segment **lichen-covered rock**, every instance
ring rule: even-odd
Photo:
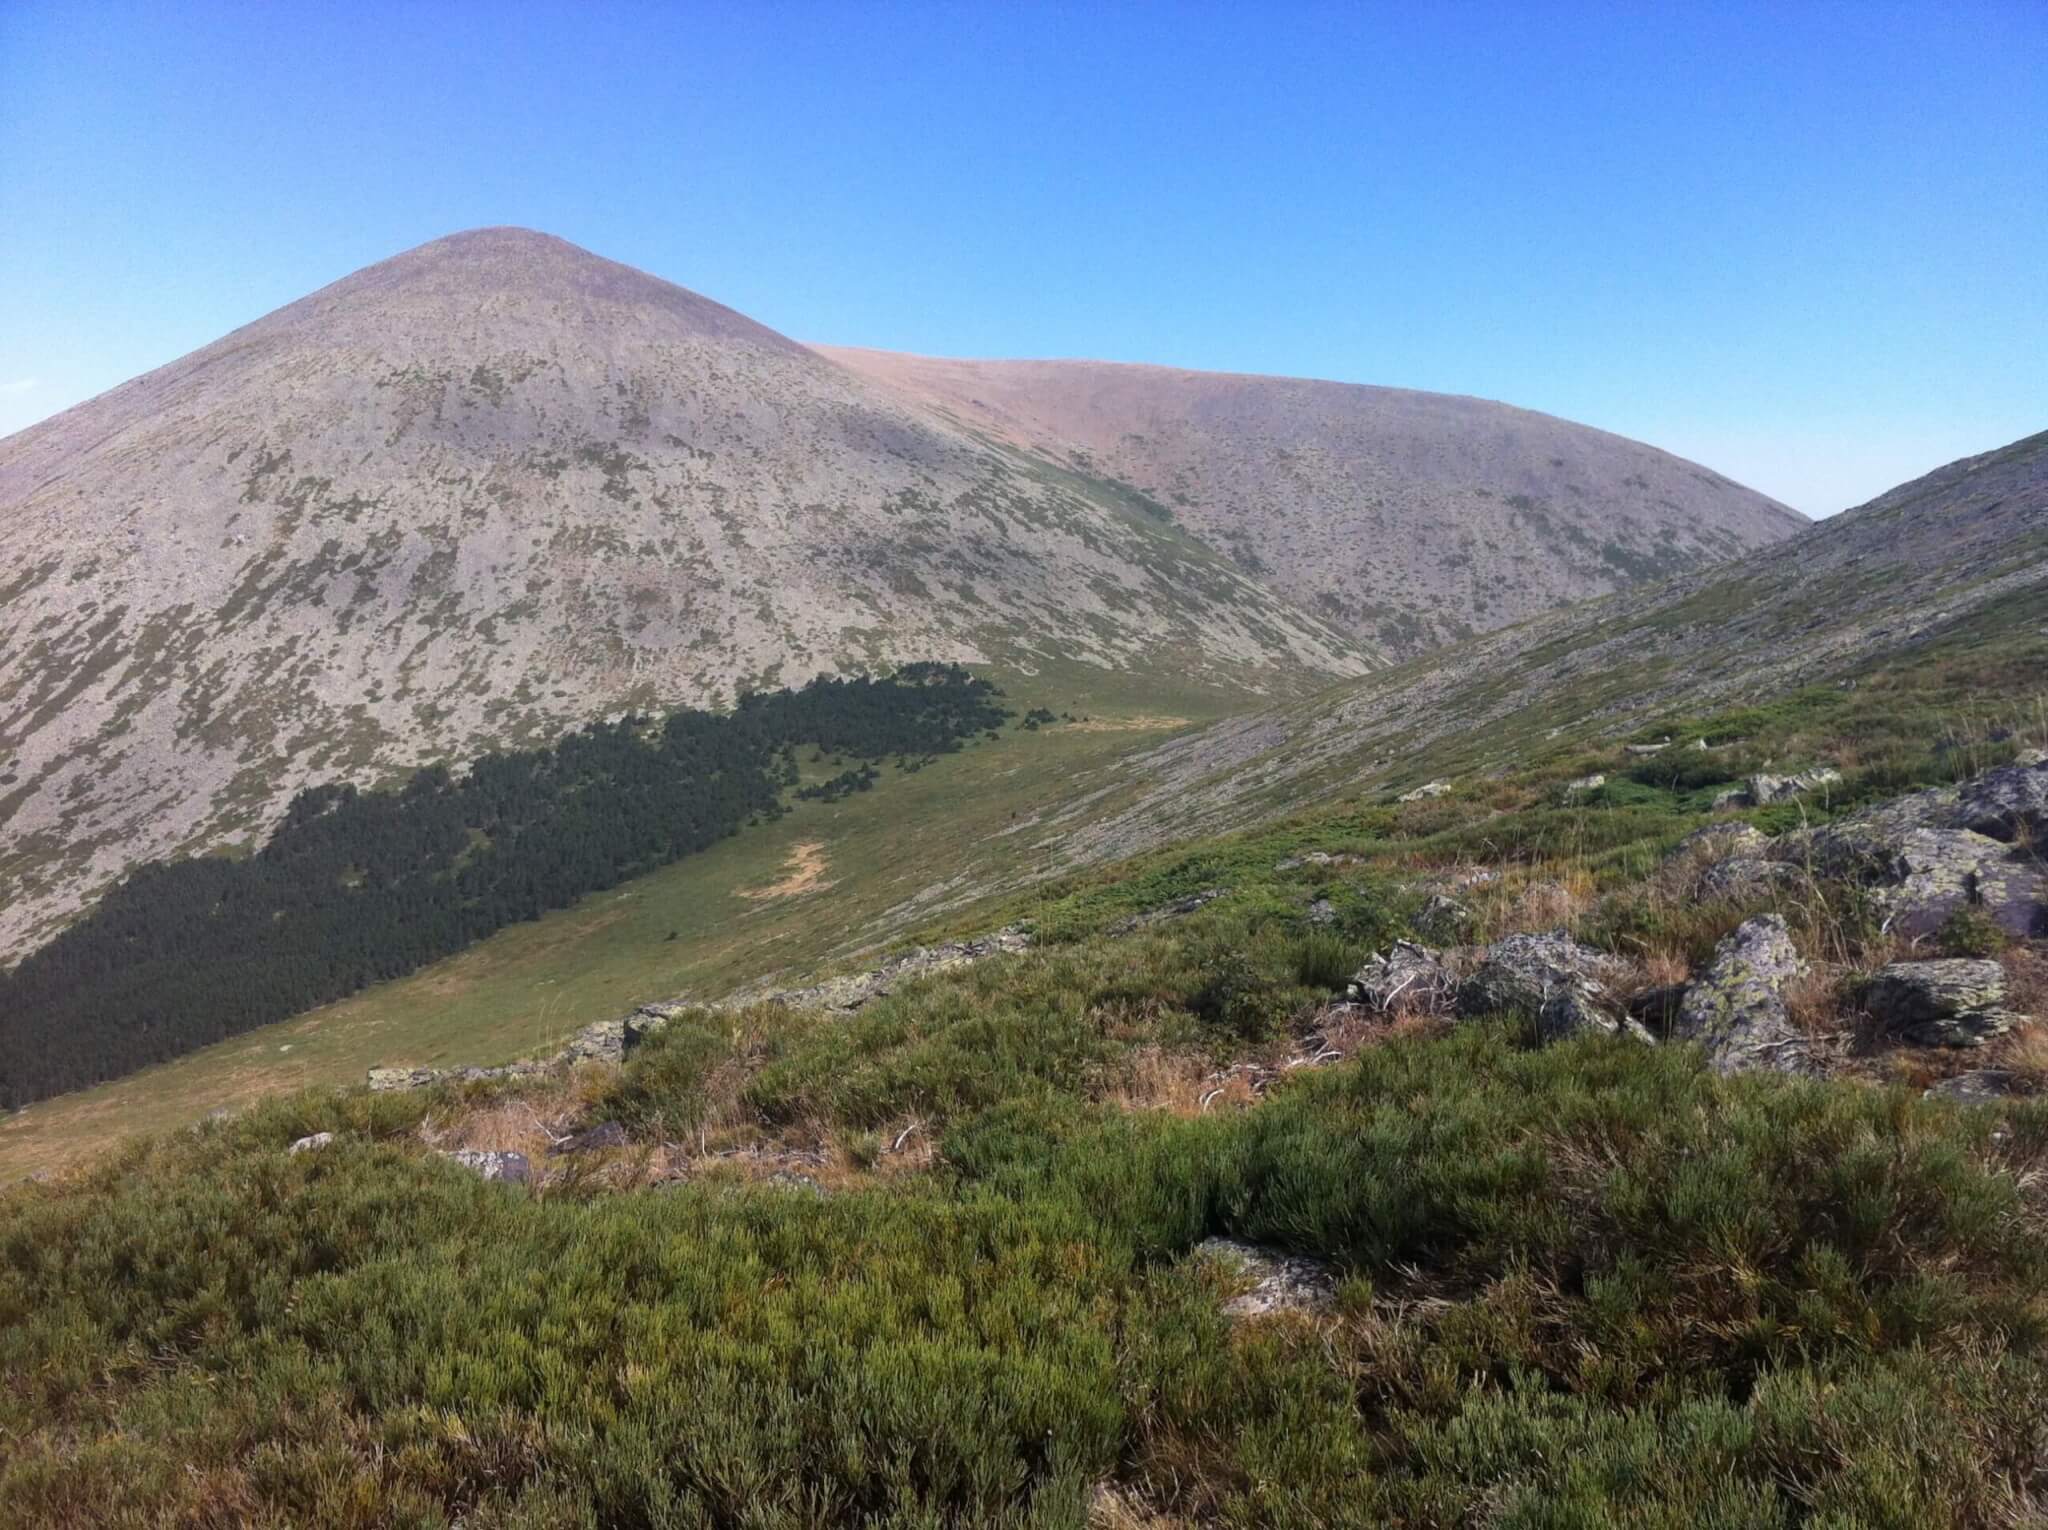
[[[1960,826],[2008,844],[2025,836],[2037,843],[2048,843],[2048,765],[2040,764],[2016,764],[1991,770],[1962,786],[1955,815]]]
[[[1646,1041],[1649,1035],[1626,1014],[1612,987],[1627,975],[1624,965],[1605,953],[1581,945],[1560,931],[1546,934],[1516,934],[1489,946],[1474,969],[1459,986],[1456,1003],[1459,1014],[1470,1017],[1498,1014],[1519,1015],[1534,1022],[1540,1039],[1547,1043],[1587,1029],[1613,1033],[1624,1031]]]
[[[1992,959],[1956,959],[1893,963],[1878,971],[1865,990],[1864,1006],[1883,1029],[1918,1045],[1965,1047],[1982,1045],[1986,1040],[2009,1030],[2017,1017],[2005,1009],[2006,983],[2003,967]]]
[[[595,1022],[583,1027],[573,1035],[557,1057],[561,1062],[571,1065],[582,1062],[620,1063],[625,1056],[627,1019],[620,1018]]]
[[[1720,942],[1705,972],[1688,987],[1672,1027],[1672,1038],[1702,1044],[1716,1072],[1767,1071],[1808,1074],[1820,1071],[1809,1044],[1792,1022],[1786,1003],[1785,988],[1804,971],[1782,916],[1769,914],[1750,919]]]
[[[1347,988],[1347,998],[1381,1013],[1443,1014],[1452,1007],[1457,985],[1453,974],[1439,951],[1405,940],[1396,942],[1388,952],[1374,955],[1352,978]]]
[[[298,1139],[289,1144],[288,1153],[294,1155],[318,1150],[329,1146],[334,1140],[334,1133],[330,1131],[322,1131]]]
[[[1334,1299],[1335,1281],[1328,1267],[1314,1260],[1226,1238],[1212,1237],[1196,1245],[1195,1256],[1216,1261],[1249,1286],[1223,1303],[1226,1316],[1248,1318],[1279,1312],[1317,1313],[1328,1309]]]
[[[1938,794],[1916,794],[1919,804],[1876,819],[1861,815],[1803,837],[1787,853],[1806,851],[1820,873],[1862,881],[1879,889],[1890,931],[1911,940],[1933,935],[1956,910],[1977,907],[2009,934],[2023,939],[2048,932],[2048,874],[2022,851],[1971,829],[1899,825],[1908,812],[1920,812],[1933,797],[1941,817],[1954,814],[1954,802],[1941,802]]]
[[[1979,907],[2007,933],[2021,938],[2048,935],[2048,873],[2021,842],[2039,839],[2048,819],[2048,765],[2017,764],[1990,771],[1959,787],[1935,788],[1901,796],[1805,834],[1787,836],[1778,850],[1781,859],[1806,861],[1820,875],[1860,880],[1882,889],[1891,930],[1912,940],[1930,935],[1958,908]]]
[[[1925,1091],[1926,1098],[1944,1099],[1963,1104],[1993,1104],[2014,1096],[2019,1092],[2017,1076],[2008,1071],[1996,1069],[1979,1069],[1960,1073],[1937,1082]]]
[[[531,1180],[531,1168],[525,1154],[511,1151],[464,1149],[448,1152],[443,1155],[473,1172],[486,1181],[528,1185]]]
[[[1335,905],[1327,898],[1316,898],[1308,905],[1305,916],[1307,923],[1318,928],[1333,926],[1337,921],[1337,911]]]
[[[734,996],[723,1008],[749,1002],[774,1002],[793,1009],[815,1009],[849,1014],[916,977],[967,965],[995,955],[1027,951],[1034,940],[1028,930],[1013,925],[983,937],[931,947],[917,947],[864,972],[830,979],[807,987]],[[1224,895],[1227,889],[1212,889],[1182,901],[1189,911]],[[1162,911],[1150,911],[1150,917],[1174,917]],[[1138,922],[1150,922],[1149,916],[1134,916]]]
[[[1593,773],[1586,776],[1566,782],[1562,789],[1564,796],[1568,799],[1587,794],[1604,786],[1607,778],[1604,773]]]

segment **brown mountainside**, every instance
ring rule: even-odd
[[[829,348],[823,353],[978,431],[1100,471],[1143,490],[1198,535],[1296,604],[1402,657],[1573,601],[1725,560],[1804,529],[1806,518],[1713,472],[1652,447],[1556,418],[1480,399],[1379,387],[1084,361],[961,361]]]

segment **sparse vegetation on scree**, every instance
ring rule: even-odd
[[[1703,716],[1645,718],[1644,735],[1705,738],[1697,770],[1603,745],[1405,804],[1365,800],[1075,876],[995,912],[1036,932],[1034,948],[910,981],[848,1015],[761,1006],[680,1013],[617,1066],[402,1094],[312,1091],[140,1146],[0,1201],[0,1521],[28,1524],[811,1525],[1997,1526],[2039,1523],[2047,1502],[2048,1104],[2023,1095],[2048,1066],[2025,1026],[1972,1054],[1876,1046],[1856,1008],[1863,978],[1902,947],[1848,881],[1767,879],[1707,897],[1671,878],[1673,847],[1710,816],[1781,836],[1913,788],[1965,779],[2042,745],[2042,634],[2018,624],[1862,678]],[[1335,992],[1369,955],[1442,919],[1448,891],[1468,942],[1562,925],[1627,967],[1619,988],[1650,993],[1755,914],[1779,913],[1812,970],[1796,1018],[1848,1079],[1716,1074],[1693,1047],[1587,1034],[1539,1047],[1524,1019],[1371,1014]],[[1789,804],[1711,812],[1712,799],[1764,760],[1838,764],[1844,779]],[[1314,1262],[1318,1298],[1261,1312],[1217,1237]],[[1981,1109],[1921,1095],[1968,1060],[2001,1068],[2022,1094]],[[540,1171],[528,1186],[487,1183],[434,1149],[522,1148]],[[2017,1003],[2040,1012],[2040,941],[1998,943]],[[541,1158],[550,1137],[613,1121],[622,1143]]]

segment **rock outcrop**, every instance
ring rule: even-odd
[[[913,979],[971,964],[995,955],[1018,953],[1029,949],[1033,939],[1028,929],[1012,925],[983,937],[910,950],[866,971],[795,989],[771,989],[764,992],[743,992],[715,1007],[732,1008],[755,1003],[776,1003],[792,1009],[815,1009],[850,1014]],[[1221,896],[1225,890],[1217,889],[1187,899],[1188,911]]]
[[[1865,988],[1864,1007],[1885,1031],[1924,1046],[1974,1047],[2009,1030],[2018,1017],[2005,1008],[2006,977],[1998,961],[1986,959],[1947,959],[1894,963],[1882,968]]]
[[[442,1155],[473,1172],[486,1181],[525,1185],[532,1181],[531,1165],[524,1154],[512,1151],[464,1149],[447,1152]]]
[[[1771,914],[1750,919],[1720,942],[1706,971],[1687,988],[1671,1032],[1673,1039],[1697,1042],[1705,1048],[1711,1066],[1723,1075],[1752,1070],[1814,1075],[1820,1070],[1809,1043],[1790,1019],[1785,989],[1804,969],[1782,916]]]
[[[2017,1077],[2009,1071],[1996,1069],[1977,1069],[1954,1075],[1931,1086],[1924,1092],[1927,1098],[1944,1099],[1963,1104],[1994,1104],[2020,1093]]]
[[[303,1153],[317,1151],[331,1145],[335,1139],[333,1131],[322,1131],[295,1140],[289,1146],[288,1153],[295,1156]]]
[[[1490,946],[1458,988],[1457,1005],[1460,1015],[1513,1014],[1532,1020],[1542,1041],[1550,1042],[1588,1029],[1608,1033],[1627,1032],[1648,1041],[1647,1033],[1628,1016],[1612,986],[1624,978],[1627,971],[1615,957],[1579,944],[1562,932],[1512,935]]]
[[[1953,817],[1959,826],[2009,844],[2024,837],[2038,844],[2048,844],[2048,763],[2029,764],[2015,764],[1990,771],[1965,784],[1959,791]]]
[[[1860,881],[1878,890],[1891,931],[1911,940],[1930,936],[1957,910],[1978,908],[2012,937],[2026,938],[2048,934],[2048,872],[2031,845],[2044,823],[2042,803],[2048,796],[2048,765],[2011,765],[1987,773],[1962,786],[1929,789],[1888,801],[1812,831],[1786,837],[1777,852],[1783,860],[1807,859],[1818,874]]]
[[[1335,1295],[1335,1281],[1328,1267],[1314,1260],[1223,1237],[1212,1237],[1196,1245],[1195,1256],[1216,1261],[1250,1286],[1224,1302],[1224,1314],[1237,1318],[1253,1318],[1278,1312],[1317,1313],[1329,1309]]]

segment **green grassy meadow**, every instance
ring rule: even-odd
[[[1027,731],[1015,726],[911,774],[887,766],[876,789],[832,803],[796,802],[786,818],[747,829],[709,850],[500,934],[416,974],[105,1085],[48,1100],[0,1120],[0,1180],[56,1168],[127,1136],[183,1125],[219,1108],[240,1109],[264,1095],[319,1084],[357,1083],[372,1065],[485,1065],[551,1049],[581,1025],[680,994],[714,998],[746,982],[785,970],[798,982],[822,964],[942,918],[952,901],[990,893],[1049,863],[1037,832],[1004,832],[1065,800],[1076,779],[1195,718],[1200,696],[1168,696],[1173,713],[1146,710],[1098,689],[1071,703],[1064,694],[1010,687],[1017,716],[1037,704],[1092,720]],[[817,887],[793,895],[747,897],[782,882],[801,846],[816,844],[824,859]],[[805,763],[808,777],[833,773]]]

